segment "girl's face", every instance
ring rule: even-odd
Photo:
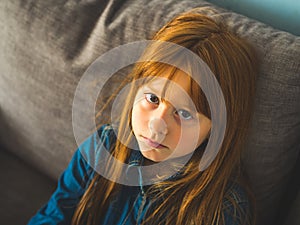
[[[204,115],[196,111],[194,104],[189,96],[190,92],[190,77],[183,72],[178,70],[174,75],[171,82],[166,85],[167,79],[163,77],[156,78],[142,86],[138,91],[135,99],[132,111],[132,128],[140,149],[144,157],[153,161],[158,162],[168,159],[183,156],[193,152],[208,136],[211,126],[211,120]]]

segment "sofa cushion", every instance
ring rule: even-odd
[[[1,144],[55,179],[66,166],[73,152],[77,148],[72,128],[72,103],[76,87],[82,75],[87,68],[97,57],[118,45],[138,40],[148,39],[167,21],[179,13],[201,6],[207,6],[200,11],[213,17],[220,18],[227,23],[228,27],[253,43],[259,52],[261,62],[257,86],[256,105],[252,127],[245,154],[244,161],[256,195],[259,214],[259,224],[270,224],[277,211],[291,171],[295,164],[299,149],[300,119],[300,38],[273,28],[244,16],[222,9],[200,0],[178,0],[166,1],[154,0],[150,1],[144,0],[139,1],[109,0],[99,1],[93,0],[77,2],[71,1],[19,0],[15,1],[1,1],[0,6],[0,26],[1,30],[0,51],[0,128]],[[122,80],[124,72],[112,78],[101,93],[101,99],[105,101]],[[90,119],[85,117],[85,108],[81,108],[82,119],[78,125],[81,132],[87,135],[95,128],[86,125]]]
[[[0,186],[0,196],[1,200],[0,207],[0,212],[1,224],[10,225],[23,224],[27,224],[28,220],[36,213],[37,209],[41,207],[49,198],[51,194],[55,189],[55,181],[52,179],[46,176],[11,153],[7,151],[0,146],[0,171],[1,169],[0,177],[1,181]]]

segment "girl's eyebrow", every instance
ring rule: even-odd
[[[194,111],[196,112],[198,111],[194,109],[196,108],[191,98],[187,99],[186,96],[178,96],[180,91],[178,92],[174,91],[170,93],[173,93],[175,97],[172,98],[168,97],[170,95],[164,97],[165,100],[167,101],[177,109],[186,109],[190,111]],[[160,90],[154,86],[160,86],[165,87],[165,84],[154,84],[153,86],[153,82],[152,84],[147,83],[149,84],[145,84],[142,88],[147,91],[152,92],[152,93],[157,95],[160,97],[162,96],[163,88],[160,88]],[[166,95],[171,92],[166,91]],[[187,93],[185,94],[188,96],[189,96]]]

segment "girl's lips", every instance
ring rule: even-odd
[[[163,145],[148,138],[144,137],[143,138],[146,144],[150,146],[151,147],[159,149],[160,148],[165,148],[167,147]]]

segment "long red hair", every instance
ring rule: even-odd
[[[236,35],[228,31],[224,25],[198,13],[185,13],[173,19],[158,31],[152,40],[171,42],[186,48],[198,55],[210,68],[220,85],[226,105],[227,122],[224,139],[221,148],[213,162],[206,170],[199,172],[199,164],[202,154],[195,152],[188,164],[184,168],[183,175],[177,180],[167,180],[153,184],[148,192],[160,202],[156,208],[149,211],[143,221],[144,224],[179,224],[200,224],[204,225],[213,224],[224,224],[225,202],[230,202],[234,209],[238,223],[248,225],[253,224],[251,210],[245,212],[238,205],[230,188],[230,184],[239,183],[242,176],[241,161],[241,154],[243,150],[251,117],[255,88],[256,56],[253,50],[247,42]],[[109,204],[111,196],[119,190],[120,185],[104,178],[100,175],[96,175],[81,200],[74,215],[73,220],[73,225],[86,225],[97,224],[106,211]],[[121,115],[119,125],[118,139],[112,153],[115,158],[125,163],[130,155],[130,149],[119,139],[130,141],[134,138],[130,130],[130,113],[138,86],[132,85],[127,101],[126,106]],[[163,63],[149,61],[137,63],[126,82],[130,82],[142,78],[159,74],[168,66]],[[209,118],[211,117],[209,105],[200,87],[191,79],[192,98],[198,110]],[[116,168],[106,168],[117,176],[121,172]],[[176,60],[182,60],[186,65],[190,63],[178,54]],[[165,56],[158,46],[156,50],[158,55]],[[170,80],[175,72],[169,76]]]

